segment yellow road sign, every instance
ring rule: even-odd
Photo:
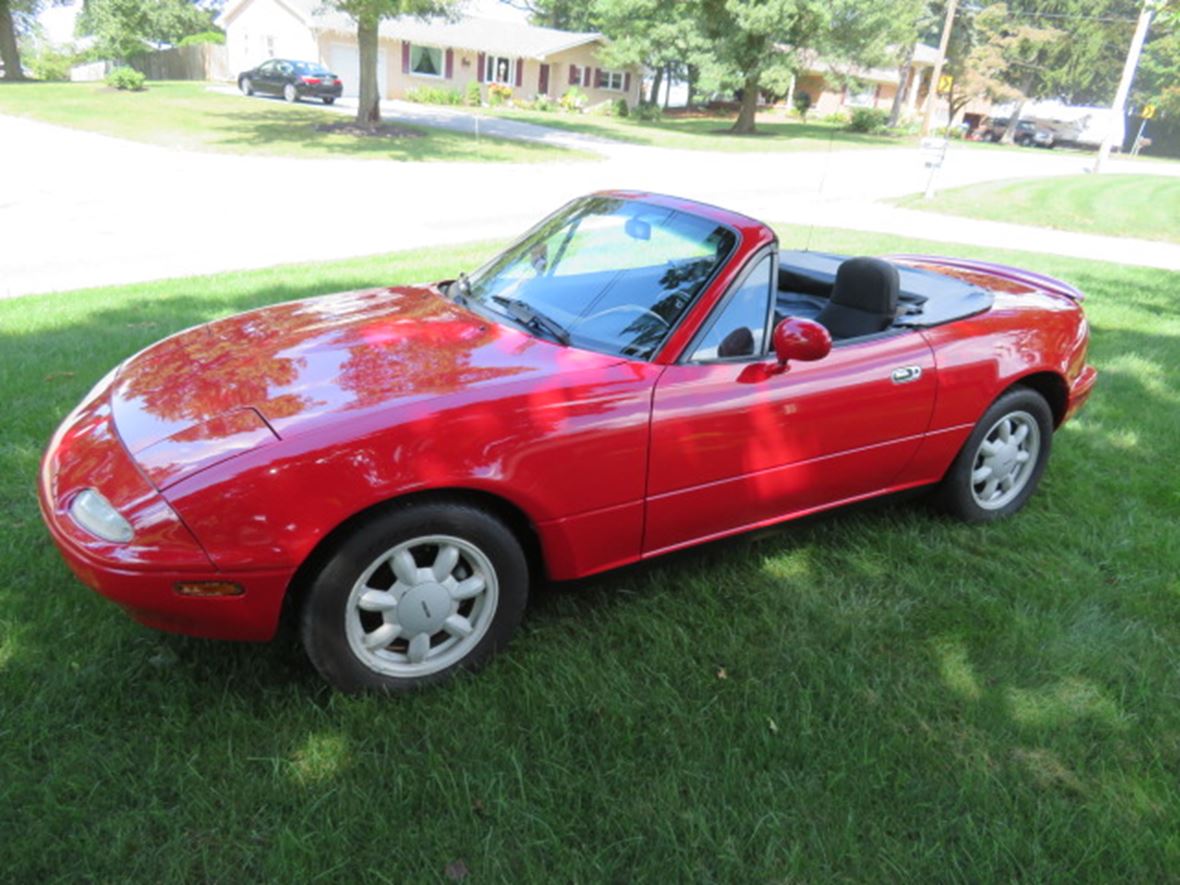
[[[937,86],[937,93],[941,95],[949,94],[953,88],[954,80],[954,76],[947,74],[945,74],[940,76]]]
[[[1156,106],[1152,104],[1148,104],[1143,107],[1141,114],[1141,118],[1145,120],[1153,119],[1157,110]]]

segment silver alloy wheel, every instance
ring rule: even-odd
[[[983,438],[973,460],[971,479],[972,494],[977,505],[986,510],[996,510],[1005,507],[1025,489],[1035,469],[1041,447],[1041,429],[1036,419],[1029,413],[1021,410],[1008,413],[995,422]]]
[[[299,96],[296,89],[292,84],[287,84],[284,88],[284,92],[283,92],[285,100],[289,102],[295,102]]]
[[[346,633],[351,650],[366,667],[381,674],[403,678],[421,677],[446,669],[467,657],[486,634],[496,613],[499,591],[496,573],[488,557],[472,543],[452,536],[432,535],[410,539],[381,554],[368,566],[354,585],[347,602]]]
[[[240,86],[242,93],[248,96],[252,94],[252,81],[247,77],[242,79]]]

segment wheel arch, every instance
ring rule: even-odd
[[[298,566],[288,586],[283,605],[283,617],[285,621],[297,612],[299,605],[315,575],[331,555],[337,544],[355,528],[376,515],[394,508],[420,504],[449,502],[477,507],[501,519],[521,544],[531,575],[534,579],[545,574],[545,564],[540,537],[533,520],[519,505],[502,496],[486,490],[458,486],[424,489],[398,495],[375,503],[349,516],[322,537]]]
[[[1027,387],[1040,394],[1047,402],[1053,415],[1054,429],[1059,428],[1064,420],[1068,409],[1068,386],[1064,377],[1056,371],[1047,370],[1032,373],[1021,377],[1012,382],[1000,395],[1016,387]]]

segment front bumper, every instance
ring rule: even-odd
[[[208,638],[265,641],[274,636],[292,568],[228,573],[217,568],[164,498],[147,482],[115,433],[109,402],[109,389],[97,390],[65,420],[51,441],[42,462],[38,485],[41,512],[52,538],[71,570],[83,583],[120,605],[137,621],[154,628]],[[68,513],[73,497],[84,488],[95,488],[132,524],[136,536],[127,544],[104,541],[84,531]],[[210,581],[238,583],[243,589],[241,595],[214,597],[180,595],[177,584]]]

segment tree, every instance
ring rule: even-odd
[[[764,88],[785,93],[795,68],[798,48],[813,46],[826,25],[829,5],[821,0],[699,0],[694,5],[700,31],[713,42],[715,59],[724,77],[741,89],[741,102],[738,116],[732,127],[733,132],[746,134],[755,132],[755,115],[760,92]]]
[[[99,55],[116,60],[123,61],[143,52],[150,46],[174,45],[188,35],[212,30],[213,11],[201,7],[191,0],[153,0],[146,2],[139,0],[88,0],[77,22],[78,33],[95,37],[95,50]]]
[[[592,8],[593,22],[612,42],[600,53],[604,63],[614,66],[642,65],[655,72],[648,101],[656,102],[663,77],[675,73],[690,73],[692,67],[698,67],[711,46],[701,32],[690,4],[673,0],[596,0]]]
[[[528,12],[532,23],[541,26],[570,31],[591,31],[596,29],[594,4],[585,0],[509,0],[510,5]]]
[[[0,59],[4,66],[4,79],[10,81],[19,81],[25,79],[23,72],[17,38],[28,31],[40,10],[41,6],[40,0],[0,0]]]
[[[382,20],[403,15],[415,15],[422,17],[445,14],[455,7],[457,0],[326,0],[328,5],[349,15],[357,22],[357,33],[360,65],[358,107],[356,121],[360,126],[375,127],[380,123],[380,97],[377,80],[377,72],[379,28]]]

